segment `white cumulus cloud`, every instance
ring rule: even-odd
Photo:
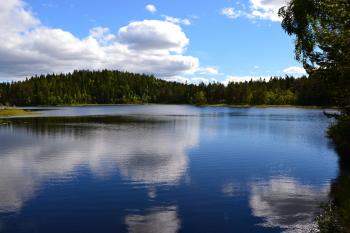
[[[173,17],[166,15],[162,15],[162,17],[166,20],[164,21],[170,22],[176,24],[181,24],[186,25],[188,26],[192,24],[190,20],[186,18],[185,19]]]
[[[292,67],[285,68],[283,71],[284,73],[289,74],[306,74],[306,72],[304,68],[303,67],[291,66]]]
[[[129,48],[137,50],[164,50],[174,52],[181,53],[186,46],[188,45],[189,41],[185,34],[182,30],[181,27],[173,23],[156,20],[145,20],[143,21],[133,22],[119,30],[119,35],[122,42],[128,45]]]
[[[4,33],[12,33],[21,32],[27,29],[39,25],[39,20],[35,18],[32,14],[26,7],[25,3],[21,0],[7,0],[1,2],[0,7],[0,38],[6,35]]]
[[[278,18],[278,12],[280,8],[288,4],[288,0],[250,0],[251,6],[251,14],[250,12],[251,17],[260,19],[264,19],[278,22],[282,20],[279,16]]]
[[[167,77],[193,73],[199,68],[199,60],[195,57],[183,55],[190,41],[178,24],[159,20],[147,20],[132,22],[122,28],[116,33],[112,33],[108,28],[100,27],[92,28],[86,38],[79,38],[70,32],[57,28],[51,28],[44,25],[31,12],[22,0],[8,0],[0,4],[0,79],[8,79],[21,78],[37,74],[48,73],[70,72],[75,69],[88,69],[92,70],[107,69],[116,69],[144,73],[151,73],[161,77]]]
[[[243,12],[240,10],[236,10],[232,7],[227,7],[229,8],[224,8],[221,10],[221,14],[229,18],[234,19],[239,17],[243,15]]]
[[[149,5],[146,5],[145,9],[150,12],[153,13],[155,13],[157,10],[156,6],[152,4],[147,4]]]
[[[218,69],[214,67],[199,67],[197,71],[201,74],[205,74],[216,75],[220,74]]]
[[[244,17],[255,20],[257,19],[264,20],[269,20],[275,22],[280,22],[281,20],[282,19],[278,16],[278,12],[280,8],[287,5],[289,1],[290,0],[249,0],[249,9],[246,9],[245,5],[239,3],[237,7],[241,9],[236,9],[232,7],[229,7],[222,9],[221,14],[224,15],[229,18],[234,19],[240,17]]]

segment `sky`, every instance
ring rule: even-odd
[[[111,69],[150,74],[166,80],[193,83],[221,82],[225,84],[229,82],[288,75],[301,76],[306,72],[294,58],[294,40],[282,30],[277,12],[280,7],[286,5],[285,0],[200,0],[127,0],[13,0],[1,0],[0,7],[0,82],[22,79],[29,76],[51,73],[71,72],[77,69],[87,69],[92,70]]]

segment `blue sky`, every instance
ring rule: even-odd
[[[0,40],[0,56],[0,80],[8,80],[42,73],[67,72],[77,69],[100,69],[104,68],[128,70],[134,72],[152,73],[161,78],[172,80],[194,82],[217,80],[221,82],[238,81],[253,78],[290,74],[300,76],[304,72],[299,63],[294,60],[293,39],[282,31],[277,13],[278,8],[285,4],[284,0],[242,0],[238,1],[220,0],[213,1],[157,0],[152,1],[136,0],[105,0],[93,1],[71,0],[8,0],[0,9],[0,31],[5,35]]]

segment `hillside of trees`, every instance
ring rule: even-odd
[[[299,78],[289,77],[273,77],[268,81],[262,80],[237,83],[231,83],[226,86],[220,83],[211,83],[207,85],[203,84],[198,85],[190,84],[183,84],[175,82],[169,82],[147,75],[116,71],[88,71],[84,70],[66,74],[53,74],[37,76],[22,81],[7,83],[0,83],[0,104],[21,106],[54,105],[95,104],[115,104],[148,103],[193,104],[201,105],[206,104],[243,104],[260,105],[264,104],[273,105],[316,105],[329,106],[335,104],[332,98],[332,93],[329,92],[327,86],[322,79],[315,77],[311,79],[306,77]]]

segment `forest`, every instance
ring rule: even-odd
[[[262,80],[230,83],[226,86],[219,82],[199,85],[170,82],[158,79],[151,75],[139,74],[125,72],[104,70],[100,71],[93,71],[81,70],[66,74],[52,74],[37,76],[21,81],[6,83],[0,83],[0,104],[5,105],[27,106],[48,105],[106,104],[158,103],[177,104],[194,104],[198,105],[213,104],[248,105],[307,105],[332,106],[336,104],[331,92],[323,79],[316,77],[311,78],[303,77],[299,78],[289,77],[273,77],[269,80]]]

